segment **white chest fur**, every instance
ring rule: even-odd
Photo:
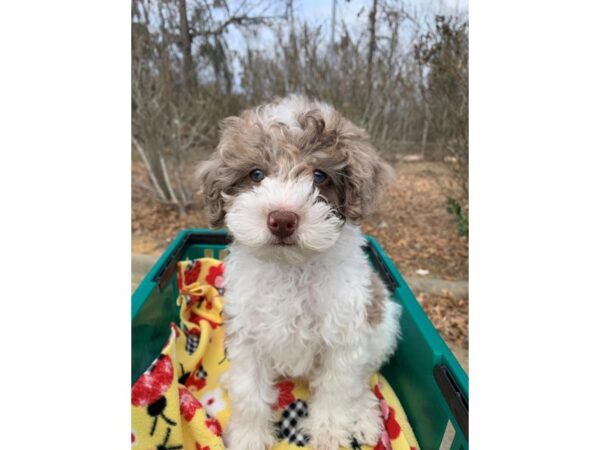
[[[312,368],[318,363],[321,353],[329,348],[353,344],[352,340],[361,334],[352,332],[367,328],[366,317],[366,303],[368,299],[369,263],[361,248],[364,240],[357,226],[346,225],[337,242],[332,248],[305,264],[297,265],[256,259],[246,248],[234,243],[226,261],[225,280],[226,293],[225,310],[228,340],[236,340],[235,351],[246,351],[259,355],[263,361],[270,361],[274,370],[280,375],[293,377],[308,376]]]

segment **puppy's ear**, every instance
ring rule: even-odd
[[[394,172],[391,166],[382,159],[368,141],[362,137],[350,140],[346,145],[348,161],[345,171],[345,205],[344,212],[347,218],[352,221],[359,221],[374,212],[387,186],[393,177]]]
[[[231,166],[232,164],[231,157],[236,154],[235,149],[235,144],[239,139],[239,130],[243,123],[240,118],[231,116],[221,121],[220,126],[220,139],[217,148],[211,157],[207,160],[199,164],[196,170],[196,178],[200,185],[200,192],[204,200],[205,206],[208,212],[209,223],[212,228],[220,228],[224,226],[225,210],[225,202],[224,195],[228,193],[235,181],[236,175],[235,171]]]
[[[210,159],[199,164],[196,170],[196,177],[200,185],[200,193],[204,201],[208,214],[209,221],[211,228],[219,228],[224,226],[224,219],[225,215],[224,206],[224,201],[221,195],[223,188],[219,175],[220,169],[223,165],[222,161],[216,152]]]

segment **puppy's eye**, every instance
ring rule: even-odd
[[[314,183],[317,185],[321,184],[327,179],[327,175],[323,172],[319,170],[315,170],[313,174]]]
[[[265,177],[265,175],[263,171],[259,169],[255,169],[250,172],[249,176],[253,182],[258,182],[262,181]]]

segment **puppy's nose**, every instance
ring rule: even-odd
[[[267,221],[268,226],[273,235],[284,238],[291,236],[297,228],[298,220],[299,220],[298,215],[290,211],[274,211],[269,213]]]

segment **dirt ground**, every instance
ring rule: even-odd
[[[402,274],[407,277],[423,276],[451,280],[468,280],[468,239],[458,235],[455,219],[446,211],[446,200],[448,196],[458,196],[458,189],[451,171],[444,162],[401,162],[396,165],[396,176],[377,213],[362,224],[363,231],[376,237]],[[194,207],[184,216],[179,216],[176,209],[154,203],[143,190],[133,183],[132,190],[132,253],[159,255],[182,228],[197,227],[207,227],[206,217],[200,207]],[[443,295],[420,294],[418,299],[431,320],[447,342],[468,350],[468,298],[454,298],[451,294]],[[145,179],[143,167],[134,161],[132,169],[132,179]]]

